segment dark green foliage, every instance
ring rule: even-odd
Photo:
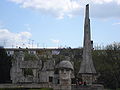
[[[25,61],[32,60],[33,61],[34,60],[38,60],[38,58],[35,54],[31,54],[27,52],[24,52],[25,57],[24,58]]]
[[[96,68],[97,72],[101,73],[100,74],[99,79],[98,77],[98,82],[101,83],[103,83],[105,87],[112,88],[114,89],[120,87],[120,44],[115,43],[115,44],[110,45],[106,46],[105,50],[97,50],[93,51],[93,56],[94,64]]]
[[[5,49],[0,47],[0,83],[3,83],[10,82],[10,75],[11,61],[12,57],[11,56],[7,56],[7,54],[5,50]]]
[[[74,61],[74,74],[76,78],[79,78],[78,74],[80,67],[79,69],[81,62],[79,61]]]
[[[25,90],[27,89],[21,88],[0,88],[0,90]]]
[[[41,88],[43,89],[39,89],[42,90],[54,90],[51,88]]]
[[[77,49],[72,50],[71,48],[72,55],[71,53],[71,61],[75,64],[73,65],[74,67],[74,72],[75,78],[79,78],[78,74],[80,67],[80,66],[82,59],[82,55],[83,49],[81,48],[79,48]]]
[[[26,68],[22,71],[24,71],[24,76],[28,76],[29,75],[33,76],[33,72],[31,68]]]
[[[27,90],[54,90],[51,88],[42,88],[40,89],[24,89]]]

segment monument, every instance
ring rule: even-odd
[[[91,39],[90,26],[89,11],[89,4],[87,4],[86,7],[85,17],[84,28],[84,38],[83,53],[83,59],[80,66],[79,75],[81,75],[82,81],[86,83],[88,85],[92,85],[93,81],[94,83],[96,79],[96,72],[92,59],[92,52],[91,54],[92,50],[91,46],[92,48]]]

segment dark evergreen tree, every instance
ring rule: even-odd
[[[12,57],[11,56],[7,56],[7,54],[4,48],[0,47],[0,83],[6,83],[10,82],[10,75],[11,61]]]

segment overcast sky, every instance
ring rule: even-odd
[[[71,47],[73,48],[82,47],[83,39],[83,33],[84,17],[85,5],[88,4],[90,5],[90,10],[91,28],[92,40],[94,41],[94,45],[107,45],[116,42],[120,42],[120,0],[0,0],[0,44],[1,46],[10,47],[45,47]]]

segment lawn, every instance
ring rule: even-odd
[[[51,88],[44,88],[38,89],[34,89],[22,88],[0,88],[0,90],[54,90]]]

